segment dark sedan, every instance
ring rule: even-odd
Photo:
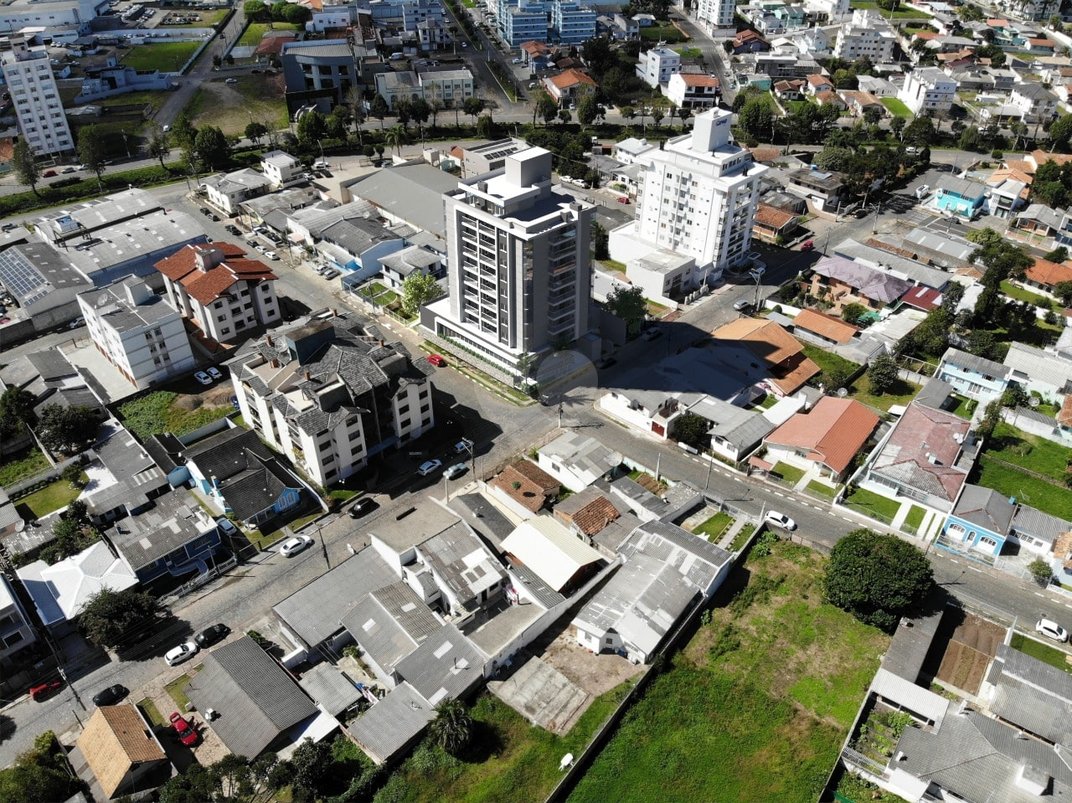
[[[369,513],[378,507],[378,503],[372,498],[366,497],[359,500],[350,508],[349,513],[350,517],[356,519],[361,517]]]
[[[194,640],[197,645],[202,648],[210,646],[222,640],[231,632],[229,627],[221,623],[218,623],[209,627],[195,635]]]
[[[106,688],[94,695],[92,699],[95,705],[100,706],[107,706],[114,705],[122,700],[128,694],[128,690],[123,686],[117,684]]]

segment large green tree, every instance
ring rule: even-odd
[[[647,315],[647,305],[641,289],[637,287],[618,287],[608,296],[605,306],[610,312],[625,322],[629,334],[633,336],[639,334]]]
[[[469,712],[462,702],[458,700],[448,700],[439,704],[436,709],[436,719],[429,725],[429,735],[439,746],[452,755],[456,756],[463,752],[472,740],[474,724]]]
[[[162,169],[166,168],[164,159],[170,155],[170,139],[169,132],[165,132],[160,125],[154,123],[150,130],[146,145],[146,151],[152,157],[158,159]]]
[[[314,110],[306,113],[299,119],[297,126],[297,134],[299,142],[306,147],[316,145],[317,141],[323,139],[327,133],[327,124],[325,116],[318,111]]]
[[[119,591],[103,589],[89,599],[79,617],[79,626],[87,639],[100,646],[114,648],[123,646],[145,637],[151,630],[163,611],[159,601],[149,593],[130,589]]]
[[[687,412],[673,420],[673,434],[676,439],[696,449],[703,451],[709,450],[711,446],[711,422],[699,415]]]
[[[12,161],[16,176],[20,184],[29,186],[35,195],[39,195],[36,186],[40,177],[40,168],[30,147],[25,139],[20,138],[14,147]]]
[[[96,175],[100,189],[103,190],[103,184],[101,180],[101,176],[105,166],[106,154],[105,135],[95,126],[91,125],[80,129],[78,133],[77,154],[82,164]]]
[[[42,409],[35,431],[42,444],[52,452],[75,453],[94,440],[98,426],[98,412],[92,408],[85,406],[74,406],[66,407],[51,403]]]
[[[10,767],[0,770],[0,801],[60,801],[69,799],[83,789],[84,785],[72,772],[61,747],[52,732],[48,731],[37,737],[32,748],[19,755]]]
[[[38,420],[34,410],[36,403],[36,397],[30,392],[18,387],[13,386],[6,389],[0,396],[0,438],[11,438],[20,432],[24,426],[34,426]]]
[[[888,354],[883,354],[874,359],[869,366],[867,372],[871,393],[877,397],[896,388],[899,381],[897,362]]]
[[[417,315],[422,307],[438,298],[442,292],[434,276],[426,273],[414,272],[403,281],[401,300],[403,314],[409,317]]]
[[[741,128],[750,139],[759,140],[770,138],[772,131],[773,112],[765,97],[757,97],[747,101],[741,109],[738,115],[738,123]]]
[[[859,620],[891,632],[902,616],[918,613],[934,586],[932,568],[923,553],[913,545],[894,536],[882,534],[866,529],[857,529],[841,539],[833,548],[824,579],[824,594],[830,603],[851,613]]]
[[[198,130],[194,139],[193,148],[194,155],[202,167],[209,170],[219,169],[224,165],[230,156],[230,144],[220,128],[212,126],[206,126]]]

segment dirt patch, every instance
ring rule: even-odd
[[[217,126],[226,134],[242,134],[252,119],[272,127],[281,127],[287,123],[286,107],[283,100],[285,87],[282,74],[276,75],[242,75],[237,77],[238,83],[228,85],[223,77],[203,82],[187,110],[193,124],[199,126],[209,124]]]
[[[564,675],[576,685],[593,696],[599,696],[641,673],[643,667],[634,665],[623,657],[612,654],[593,654],[577,643],[574,628],[567,628],[561,632],[541,654],[543,660]]]
[[[1004,627],[974,615],[951,611],[945,616],[949,623],[944,622],[936,637],[936,644],[944,634],[947,642],[944,650],[938,653],[938,665],[936,676],[941,681],[972,694],[977,693],[989,662],[996,655],[997,647],[1003,643],[1006,631]]]

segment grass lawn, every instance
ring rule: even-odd
[[[833,371],[846,375],[856,370],[860,366],[838,355],[811,344],[802,344],[805,355],[819,365],[822,374],[812,379],[811,382],[821,382],[826,375]]]
[[[735,520],[732,516],[724,512],[719,512],[696,527],[693,532],[698,535],[703,535],[707,537],[709,541],[716,543],[734,522]]]
[[[1072,666],[1069,662],[1069,655],[1063,651],[1044,643],[1015,632],[1009,642],[1012,648],[1043,662],[1072,674]]]
[[[186,689],[192,680],[192,675],[200,670],[203,665],[198,665],[189,672],[180,676],[165,686],[165,689],[171,698],[175,701],[178,711],[182,713],[186,712],[190,701],[186,693]]]
[[[530,724],[521,716],[489,693],[482,693],[470,711],[476,725],[478,754],[458,760],[426,741],[395,771],[385,787],[377,794],[376,799],[391,802],[447,800],[457,801],[543,800],[560,778],[559,761],[568,752],[578,756],[627,691],[627,683],[595,699],[566,736],[556,736]]]
[[[122,405],[119,409],[128,428],[143,441],[154,433],[169,432],[176,435],[186,434],[227,415],[234,410],[232,406],[207,405],[202,395],[179,394],[169,391],[157,391]]]
[[[900,503],[858,487],[851,495],[844,497],[843,504],[861,513],[886,522],[891,522],[900,508]]]
[[[640,28],[640,35],[641,39],[649,41],[662,41],[668,44],[683,42],[688,39],[684,34],[671,24],[667,23],[662,25],[656,25]]]
[[[71,483],[62,479],[58,479],[48,485],[33,493],[17,500],[16,505],[24,505],[31,510],[35,518],[40,518],[52,512],[65,507],[80,495],[82,489],[73,487]],[[84,471],[81,475],[83,482],[89,481]]]
[[[398,302],[400,298],[398,294],[378,282],[372,282],[369,286],[368,296],[377,303],[384,306],[388,306]]]
[[[616,260],[608,259],[603,260],[598,260],[599,264],[606,269],[624,274],[626,271],[626,265],[623,263]]]
[[[1035,306],[1045,309],[1053,309],[1058,306],[1054,300],[1042,295],[1032,292],[1012,283],[1011,281],[1005,280],[1000,285],[1002,292],[1007,296],[1018,301],[1026,302]]]
[[[779,475],[783,480],[792,485],[794,485],[804,476],[805,472],[800,469],[781,462],[777,462],[772,469],[772,473]]]
[[[920,386],[898,379],[891,390],[879,396],[872,394],[869,377],[865,373],[853,382],[849,389],[852,398],[862,403],[885,412],[895,405],[907,405],[919,391]]]
[[[573,793],[571,801],[725,800],[810,801],[817,799],[889,638],[821,600],[824,558],[806,548],[778,541],[769,556],[748,559],[748,586],[727,602],[734,576],[724,586],[710,624],[703,625],[668,670],[654,681]]]
[[[909,9],[890,11],[886,9],[880,8],[875,0],[852,0],[851,5],[851,9],[869,9],[877,11],[881,16],[887,19],[928,19],[932,16],[924,12]]]
[[[778,400],[773,394],[768,393],[756,404],[762,409],[769,409],[777,404]]]
[[[267,23],[254,23],[249,24],[240,37],[237,44],[240,45],[255,46],[259,44],[263,36],[272,27]]]
[[[676,52],[684,59],[693,59],[702,57],[702,51],[698,48],[687,46],[675,48]]]
[[[977,463],[975,477],[972,481],[976,484],[993,489],[1007,496],[1015,497],[1018,502],[1032,506],[1042,511],[1066,520],[1072,519],[1072,491],[1053,483],[1026,474],[1011,466],[994,461],[984,454]]]
[[[733,552],[737,552],[742,549],[755,530],[755,525],[750,523],[742,526],[742,527],[735,536],[729,547],[728,551]]]
[[[151,70],[155,69],[165,72],[178,72],[200,46],[200,42],[153,42],[155,43],[135,46],[126,51],[122,58],[122,65],[138,70]]]
[[[900,99],[892,97],[879,98],[881,102],[891,114],[897,117],[908,118],[914,117],[911,111]]]
[[[986,454],[1048,476],[1058,482],[1063,482],[1067,473],[1066,466],[1072,458],[1072,450],[1042,438],[1024,432],[1002,421],[998,423],[992,436],[987,443]]]
[[[833,499],[836,495],[838,489],[817,480],[813,480],[806,485],[806,490],[829,499]]]
[[[145,698],[135,704],[154,726],[165,727],[169,724],[163,717],[152,700],[148,698]]]
[[[242,134],[252,119],[273,128],[285,128],[289,123],[284,99],[282,75],[248,74],[235,76],[237,84],[225,84],[223,78],[203,83],[191,99],[185,110],[187,115],[196,126],[210,124],[220,127],[225,134]]]
[[[648,314],[656,318],[662,318],[670,312],[670,308],[647,299],[645,302]]]
[[[107,108],[132,105],[144,106],[149,105],[155,110],[159,109],[167,98],[167,92],[138,91],[103,99],[98,101],[94,101],[94,105],[98,105]]]
[[[913,505],[906,516],[904,522],[904,526],[910,527],[914,530],[918,530],[925,516],[925,511],[923,508]]]
[[[952,411],[956,415],[962,418],[970,420],[977,406],[977,401],[957,394],[953,394],[955,399],[957,400],[957,404]]]
[[[0,486],[7,486],[28,478],[48,468],[50,464],[41,451],[35,447],[21,454],[6,458],[0,465]]]

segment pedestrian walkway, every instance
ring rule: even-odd
[[[730,551],[730,547],[737,535],[746,525],[753,524],[748,518],[738,517],[732,524],[717,544],[720,548]]]

